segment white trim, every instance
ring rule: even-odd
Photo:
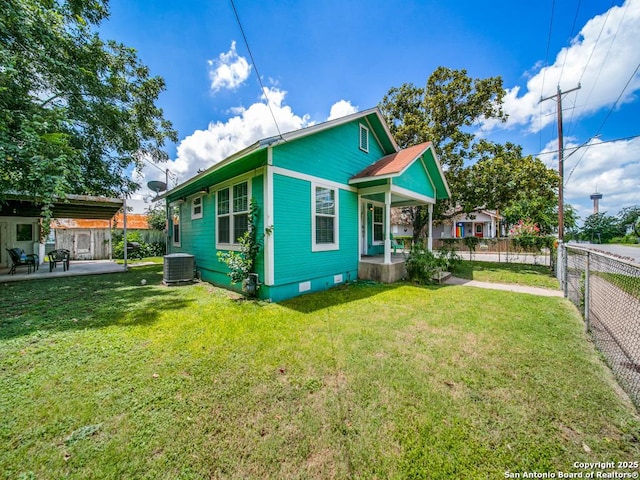
[[[380,150],[384,152],[385,150],[378,136],[376,135],[375,130],[371,124],[371,123],[368,118],[365,115],[364,119],[369,127],[371,133],[378,144],[380,148]],[[383,124],[384,124],[386,128],[386,121],[383,120]],[[394,140],[394,144],[395,146],[395,142]],[[398,151],[398,149],[395,150]]]
[[[237,177],[243,179],[231,184],[226,182],[216,189],[215,194],[215,246],[216,250],[233,250],[238,251],[240,248],[239,244],[233,240],[238,240],[232,238],[234,234],[234,214],[236,214],[233,209],[233,187],[246,182],[247,184],[247,209],[246,213],[250,215],[250,204],[252,196],[252,184],[251,180],[253,176],[248,177],[245,175]],[[218,195],[220,191],[229,189],[229,213],[221,216],[228,216],[229,220],[229,233],[230,243],[223,243],[219,241],[219,220],[220,216],[218,209]]]
[[[385,194],[384,231],[384,264],[391,264],[391,241],[390,237],[391,223],[390,215],[391,199],[391,192],[387,191]]]
[[[297,130],[277,136],[263,139],[238,152],[235,153],[201,173],[168,191],[157,197],[157,199],[163,199],[169,196],[175,195],[185,188],[190,186],[197,180],[212,173],[223,167],[243,158],[256,151],[313,134],[363,118],[369,123],[367,117],[374,114],[378,119],[394,151],[397,152],[400,148],[391,133],[382,114],[378,108],[375,107],[370,109],[365,110],[309,127]]]
[[[385,204],[383,203],[373,201],[369,201],[374,209],[372,212],[372,220],[371,224],[372,228],[372,244],[377,246],[384,245],[385,233]],[[383,236],[382,240],[375,240],[375,224],[381,224],[383,230],[382,234]],[[383,217],[381,222],[375,222],[375,208],[381,208]]]
[[[340,233],[339,224],[339,217],[340,213],[339,206],[339,188],[327,184],[312,182],[311,185],[311,238],[312,252],[327,251],[339,250],[339,237]],[[334,213],[333,217],[334,221],[334,242],[318,244],[316,242],[316,216],[318,215],[316,212],[316,188],[326,188],[334,191]]]
[[[268,148],[268,162],[265,170],[263,186],[264,194],[264,227],[268,228],[274,224],[274,199],[273,180],[272,153],[272,149]],[[268,286],[275,284],[275,243],[274,236],[276,233],[274,228],[270,235],[266,235],[264,239],[264,264],[265,284]]]
[[[429,181],[433,190],[435,196],[437,197],[437,189],[429,173],[423,158],[421,158],[421,161],[426,174]]]
[[[363,207],[362,196],[358,195],[358,218],[357,222],[358,240],[358,258],[361,258],[362,254],[363,234],[362,228],[363,226],[362,219]],[[366,221],[365,224],[366,226]]]
[[[178,239],[179,240],[175,241],[175,225],[173,221],[174,214],[172,210],[171,233],[171,237],[172,245],[177,247],[181,247],[182,227],[182,206],[184,202],[178,202],[171,205],[171,209],[177,209],[178,223]]]
[[[404,197],[424,202],[425,204],[436,203],[435,198],[420,194],[402,187],[392,184],[390,187],[390,192],[398,195]]]
[[[370,131],[369,127],[361,123],[359,123],[359,130],[358,139],[359,149],[365,153],[369,153],[369,131]],[[363,145],[363,130],[366,134],[366,145]]]
[[[203,203],[204,205],[203,195],[200,195],[193,197],[190,201],[191,220],[197,219],[199,219],[203,218]],[[197,207],[197,206],[193,204],[197,201],[195,200],[200,200],[200,202],[198,206],[200,207],[200,212],[198,213],[194,213],[195,208]]]
[[[375,176],[361,177],[355,179],[351,179],[349,180],[349,184],[355,184],[373,181],[391,179],[397,176],[397,174],[393,173],[389,174]]]
[[[349,185],[310,175],[275,166],[272,166],[273,173],[276,174],[310,182],[321,184],[328,187],[345,190],[350,192],[357,193],[358,191],[357,187],[353,187]]]
[[[386,184],[377,186],[371,187],[369,187],[358,189],[358,193],[362,195],[366,195],[377,194],[385,193],[389,188],[389,184]]]

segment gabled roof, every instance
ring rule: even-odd
[[[399,148],[392,135],[379,109],[375,107],[304,128],[259,140],[253,144],[217,163],[190,179],[157,197],[156,200],[168,197],[173,197],[177,194],[184,195],[197,191],[201,179],[231,164],[239,161],[258,151],[320,132],[362,118],[367,118],[369,125],[373,130],[376,137],[385,151],[390,152],[397,152]]]
[[[399,175],[425,152],[431,146],[431,142],[424,142],[424,143],[410,147],[386,156],[366,168],[354,176],[351,180],[381,177],[391,177]]]

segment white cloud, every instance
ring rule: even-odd
[[[158,164],[157,168],[146,163],[140,175],[133,177],[143,186],[128,203],[137,213],[141,213],[151,204],[150,199],[155,195],[146,187],[147,180],[158,179],[164,180],[163,170],[167,167],[176,179],[169,182],[170,189],[194,176],[200,171],[205,170],[235,153],[262,139],[277,135],[279,127],[280,134],[311,126],[315,123],[308,114],[298,115],[285,102],[287,92],[276,87],[266,88],[260,98],[261,102],[257,102],[248,107],[234,107],[229,110],[231,117],[224,121],[211,122],[206,129],[196,131],[182,139],[178,146],[176,159],[165,164]],[[359,111],[349,101],[341,100],[331,106],[328,120]],[[271,112],[265,102],[267,98],[271,107]],[[277,119],[278,127],[274,124],[273,115]]]
[[[639,59],[637,46],[640,45],[640,0],[627,0],[624,5],[612,7],[609,11],[595,17],[588,21],[570,45],[559,52],[553,64],[541,69],[528,80],[524,90],[517,86],[507,90],[504,105],[505,112],[509,114],[508,126],[522,125],[532,132],[536,132],[555,121],[556,104],[552,99],[540,103],[540,98],[554,95],[559,84],[562,90],[569,90],[581,83],[581,89],[566,96],[565,102],[575,103],[574,118],[589,115],[605,107],[611,108],[635,69]],[[640,76],[636,75],[627,88],[620,103],[631,102],[635,97],[634,93],[640,88]],[[489,130],[499,125],[495,120],[489,120],[483,126],[483,130]]]
[[[331,107],[329,116],[326,120],[331,120],[352,114],[358,112],[358,107],[352,105],[350,101],[344,100],[340,100],[332,105]]]
[[[171,171],[179,175],[180,183],[197,174],[199,170],[204,170],[259,140],[278,134],[278,129],[282,133],[303,128],[312,124],[308,115],[296,115],[289,106],[284,104],[285,97],[287,92],[276,88],[266,88],[265,92],[269,99],[271,112],[265,103],[255,103],[247,108],[235,108],[233,111],[235,115],[224,122],[220,121],[210,123],[206,130],[197,130],[182,140],[177,149],[177,157],[171,166]],[[277,120],[278,128],[276,128],[273,117]]]
[[[212,60],[208,60],[209,70],[209,75],[211,82],[211,91],[216,92],[222,89],[228,89],[233,90],[239,87],[250,75],[251,67],[245,58],[238,55],[236,49],[236,42],[232,41],[229,52],[221,53],[217,59]]]
[[[600,202],[600,211],[613,215],[617,214],[622,208],[640,203],[640,137],[635,139],[606,142],[594,140],[586,147],[576,150],[574,154],[565,157],[565,201],[577,207],[579,215],[584,219],[593,212],[593,204],[589,196],[596,191],[603,194],[603,198]],[[575,146],[569,143],[568,148]],[[552,151],[553,147],[550,143],[549,147]]]

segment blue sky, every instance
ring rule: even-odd
[[[592,212],[589,196],[596,188],[604,195],[600,209],[614,215],[623,207],[640,203],[640,138],[619,140],[640,134],[640,47],[640,0],[613,1],[573,0],[528,2],[426,1],[264,1],[234,0],[256,65],[252,64],[230,1],[184,0],[180,1],[110,0],[111,18],[100,27],[100,35],[134,48],[153,74],[163,76],[168,87],[158,102],[179,132],[180,142],[167,148],[172,160],[167,165],[180,182],[261,138],[277,133],[255,72],[259,72],[281,131],[288,131],[377,105],[389,88],[409,82],[421,86],[439,65],[466,70],[471,77],[502,76],[507,94],[505,108],[510,117],[507,125],[488,122],[477,125],[477,133],[495,141],[521,144],[526,154],[537,154],[547,165],[557,168],[557,127],[554,101],[539,102],[540,97],[581,85],[581,89],[563,97],[564,112],[566,201],[576,206],[583,219]],[[163,177],[159,169],[149,166],[143,170],[142,182]],[[149,191],[144,187],[133,203],[137,211],[143,211]],[[588,144],[572,154],[572,146]]]

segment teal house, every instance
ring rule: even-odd
[[[390,209],[397,206],[428,205],[430,214],[436,201],[450,197],[449,188],[434,150],[429,142],[401,150],[396,144],[379,110],[374,108],[306,128],[261,140],[225,159],[162,195],[167,201],[169,216],[169,252],[194,254],[197,273],[203,281],[239,290],[240,285],[231,285],[226,265],[218,259],[217,251],[239,250],[238,239],[247,229],[250,200],[254,202],[259,211],[258,231],[260,236],[272,227],[271,234],[265,235],[256,266],[259,284],[258,297],[278,301],[309,292],[321,290],[361,278],[390,282],[398,280],[404,274],[403,255],[393,255],[393,241],[390,234]]]

